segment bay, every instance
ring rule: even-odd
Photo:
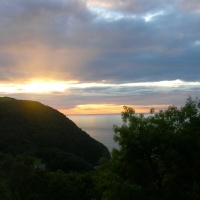
[[[117,125],[120,126],[122,125],[121,114],[91,114],[87,115],[67,115],[67,117],[71,120],[80,128],[87,133],[93,138],[102,143],[107,147],[110,152],[111,152],[113,148],[118,148],[118,144],[114,142],[113,137],[114,136],[113,125]]]

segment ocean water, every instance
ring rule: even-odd
[[[113,125],[116,125],[121,126],[122,124],[121,116],[120,114],[116,114],[104,115],[105,114],[97,115],[98,114],[92,115],[67,115],[67,117],[73,121],[76,125],[87,133],[92,137],[105,145],[109,150],[111,152],[113,148],[118,148],[118,144],[114,142],[113,137],[114,136]]]

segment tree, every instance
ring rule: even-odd
[[[0,163],[0,176],[1,186],[0,199],[11,200],[9,199],[16,200],[27,200],[36,199],[34,198],[40,199],[44,196],[44,192],[49,182],[47,178],[46,172],[43,170],[38,168],[36,164],[38,161],[36,158],[28,156],[18,155],[15,157],[10,154],[9,154],[5,156],[5,157]]]
[[[200,199],[200,102],[198,99],[194,100],[189,96],[184,107],[179,108],[175,106],[171,106],[165,110],[161,110],[157,113],[154,113],[154,109],[149,110],[151,114],[148,118],[141,114],[136,114],[133,108],[124,106],[124,112],[122,112],[122,119],[124,123],[121,127],[114,126],[114,139],[119,145],[119,149],[112,150],[112,158],[108,161],[104,162],[98,170],[98,176],[95,180],[96,185],[102,193],[102,199],[112,199],[115,195],[116,199],[146,199],[150,200],[159,199],[164,199],[168,200],[175,199]]]
[[[85,179],[84,175],[75,172],[67,173],[62,172],[64,171],[59,170],[55,172],[50,172],[44,169],[40,168],[37,164],[39,161],[32,157],[20,155],[15,156],[14,158],[11,154],[7,154],[4,159],[0,160],[0,199],[7,200],[47,200],[45,199],[52,200],[66,200],[87,199],[87,188],[84,181]],[[87,178],[90,179],[90,176]]]

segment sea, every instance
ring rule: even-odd
[[[113,125],[121,126],[123,123],[122,124],[121,114],[90,114],[86,115],[67,115],[67,117],[73,121],[77,126],[87,133],[93,138],[102,143],[107,147],[110,152],[111,152],[113,148],[118,148],[118,144],[113,140],[114,133],[113,129]]]

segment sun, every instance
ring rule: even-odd
[[[26,84],[22,86],[22,89],[26,94],[27,92],[32,93],[41,93],[58,92],[63,92],[68,88],[66,83],[62,82],[32,82],[27,84]]]
[[[16,83],[0,84],[0,92],[3,93],[44,93],[61,92],[65,92],[69,87],[75,83],[77,82],[75,81],[71,81],[65,82],[49,80],[48,81],[40,80],[33,80],[28,82],[22,83]]]

